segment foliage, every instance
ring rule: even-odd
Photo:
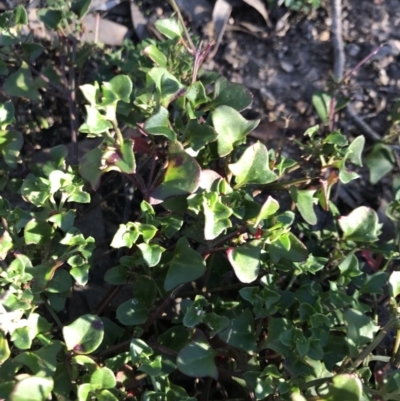
[[[385,271],[388,264],[400,256],[394,243],[378,244],[381,228],[376,212],[365,205],[342,215],[330,197],[332,186],[359,178],[354,166],[362,166],[363,136],[350,140],[339,131],[327,132],[315,125],[297,142],[301,153],[296,161],[247,137],[259,122],[248,120],[240,113],[251,105],[252,96],[246,89],[200,67],[209,49],[184,36],[182,26],[173,18],[160,21],[155,25],[165,40],[147,40],[137,46],[128,41],[120,51],[104,51],[97,81],[86,81],[81,69],[98,50],[92,45],[79,45],[71,28],[80,29],[79,19],[88,11],[89,1],[74,1],[70,10],[67,3],[53,4],[39,12],[39,18],[60,39],[52,44],[53,50],[62,55],[69,75],[51,58],[42,57],[44,46],[21,32],[28,16],[23,6],[0,15],[1,71],[8,100],[0,104],[1,187],[4,195],[0,198],[0,398],[12,400],[195,400],[201,391],[210,400],[211,393],[243,399],[343,400],[399,399],[399,370],[382,377],[372,375],[371,360],[389,361],[389,356],[375,354],[381,339],[393,328],[399,328],[395,301],[400,292],[400,274]],[[136,218],[118,221],[108,247],[119,250],[114,264],[104,276],[112,290],[95,310],[79,311],[79,317],[69,320],[68,303],[81,287],[90,292],[95,251],[104,252],[104,245],[82,234],[75,225],[82,204],[89,203],[95,191],[102,192],[108,177],[133,183],[138,207]],[[19,102],[30,108],[54,91],[67,102],[71,128],[84,115],[79,133],[99,143],[78,161],[76,152],[68,163],[68,149],[54,131],[55,143],[45,164],[26,167],[24,144],[29,143],[26,127],[18,120]],[[378,298],[386,294],[393,308],[393,316],[383,328],[373,320]],[[368,269],[359,257],[367,251],[388,260],[381,270]],[[121,288],[129,288],[129,297],[119,301],[115,310],[104,309]],[[74,82],[76,72],[82,75],[77,102],[73,86],[62,87],[63,82]],[[121,126],[137,128],[140,135],[124,137]],[[293,209],[287,208],[276,191],[280,190],[292,201]],[[398,206],[395,202],[388,213],[398,222]],[[175,296],[181,297],[176,309],[170,307]]]
[[[312,10],[318,9],[321,5],[321,0],[267,0],[267,4],[271,6],[284,6],[291,10],[296,11],[303,11],[308,12]]]

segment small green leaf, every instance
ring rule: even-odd
[[[361,381],[357,375],[347,374],[341,374],[333,377],[333,382],[331,386],[329,386],[328,394],[320,397],[322,401],[336,401],[340,400],[353,401],[360,401],[364,399],[363,394],[363,386]]]
[[[356,137],[349,146],[346,153],[345,158],[349,160],[353,163],[359,166],[362,166],[362,152],[364,147],[365,141],[365,137],[361,135],[357,137]]]
[[[377,143],[368,154],[365,158],[365,165],[369,168],[370,174],[370,180],[371,184],[375,184],[379,181],[393,169],[395,165],[395,158],[391,147],[382,143]]]
[[[29,67],[27,63],[23,62],[20,68],[14,73],[9,76],[5,81],[3,85],[3,89],[7,95],[12,96],[18,97],[27,98],[31,100],[36,101],[40,99],[40,95],[37,89],[34,84]]]
[[[171,141],[176,141],[177,137],[175,132],[170,128],[169,117],[169,113],[167,109],[161,106],[153,115],[146,120],[143,127],[149,134],[156,135],[161,135],[167,137]]]
[[[89,354],[96,350],[102,342],[104,334],[104,330],[103,323],[99,317],[94,315],[87,314],[80,317],[68,326],[64,326],[62,331],[63,333],[64,341],[68,350],[72,351],[77,354]]]
[[[256,351],[256,342],[254,326],[254,321],[253,316],[250,310],[246,309],[240,316],[231,320],[228,328],[218,335],[222,341],[234,347],[240,348],[249,353],[252,353]]]
[[[262,246],[260,241],[252,241],[240,246],[233,248],[229,248],[227,251],[227,255],[228,259],[232,266],[237,277],[241,282],[246,283],[250,283],[257,279],[260,267],[260,255]]]
[[[146,263],[149,267],[153,267],[157,265],[159,262],[161,258],[162,254],[165,250],[166,249],[157,244],[147,244],[143,243],[137,245],[140,250],[141,250],[143,259],[144,259]]]
[[[211,330],[210,334],[210,338],[212,338],[216,335],[220,333],[224,330],[229,326],[229,319],[225,316],[221,316],[213,312],[211,312],[204,316],[203,321],[209,328]]]
[[[393,271],[390,276],[389,281],[389,292],[391,297],[398,297],[396,296],[400,294],[400,271]]]
[[[186,128],[186,134],[190,143],[191,148],[195,151],[202,149],[206,145],[216,140],[218,135],[216,133],[213,127],[206,124],[200,124],[195,120],[190,120]]]
[[[51,30],[56,30],[60,24],[62,20],[63,15],[61,10],[54,9],[48,8],[40,8],[38,12],[37,11],[37,15],[40,21],[43,22],[47,29]]]
[[[162,67],[167,68],[167,58],[154,44],[150,44],[144,48],[143,53],[148,56],[151,60],[159,66]]]
[[[378,241],[378,234],[381,226],[378,222],[378,216],[374,210],[365,206],[362,206],[355,209],[347,216],[343,216],[339,218],[339,225],[343,232],[343,238],[351,241],[370,242]]]
[[[213,110],[221,106],[228,106],[238,111],[241,111],[247,108],[251,105],[253,98],[251,92],[242,85],[230,82],[224,77],[219,77],[215,83],[214,98],[210,106]]]
[[[360,347],[370,342],[379,328],[372,319],[361,312],[357,310],[353,309],[347,309],[343,315],[344,319],[347,330],[347,337],[346,337],[350,352],[353,357],[357,356],[359,352],[359,347]]]
[[[165,291],[170,291],[180,284],[196,280],[204,274],[206,269],[206,265],[201,255],[190,247],[188,241],[185,237],[181,237],[177,242],[173,258],[172,258],[164,284]]]
[[[172,142],[169,149],[168,164],[167,170],[163,182],[151,193],[150,204],[157,204],[173,196],[186,195],[192,193],[197,189],[199,185],[201,168],[195,159],[186,153],[182,146],[179,142]]]
[[[93,189],[97,189],[100,183],[100,179],[102,174],[103,174],[101,170],[102,164],[102,151],[98,148],[94,148],[85,154],[82,159],[80,163],[79,168],[80,175],[90,183]]]
[[[92,0],[73,0],[71,4],[71,11],[72,11],[76,14],[79,19],[82,19],[88,12],[92,3]]]
[[[197,295],[195,299],[192,303],[186,310],[183,321],[184,326],[189,328],[194,327],[202,322],[203,318],[204,312],[203,308],[209,306],[208,302],[202,295]]]
[[[267,200],[264,202],[256,219],[253,227],[257,227],[261,221],[262,220],[266,219],[275,214],[279,209],[279,202],[270,196],[268,196]]]
[[[291,186],[290,189],[291,196],[293,201],[296,205],[301,215],[308,224],[313,225],[317,224],[317,218],[316,214],[314,210],[314,206],[319,200],[313,196],[316,190],[298,190],[296,186]]]
[[[182,348],[177,357],[177,365],[179,370],[186,375],[192,377],[210,377],[217,380],[218,376],[218,371],[214,361],[214,353],[203,333],[197,330],[193,338],[191,343]]]
[[[360,293],[371,294],[382,294],[382,290],[387,281],[388,277],[387,273],[382,271],[378,271],[378,272],[368,275],[367,275],[365,280],[363,284],[360,289]]]
[[[308,255],[307,249],[303,243],[292,233],[287,233],[289,234],[282,235],[275,241],[268,246],[270,254],[271,260],[275,263],[279,262],[282,258],[289,260],[293,262],[302,262],[306,260]]]
[[[10,357],[11,353],[9,348],[8,341],[5,336],[5,335],[1,329],[0,331],[0,365],[2,364]]]
[[[102,106],[110,105],[120,100],[124,102],[129,103],[132,90],[132,82],[130,78],[126,75],[117,75],[108,82],[102,82],[102,90],[104,98],[101,103]]]
[[[21,45],[21,46],[27,59],[29,59],[29,61],[33,61],[37,58],[42,54],[44,50],[43,46],[40,45],[36,43],[25,43]]]
[[[117,309],[116,313],[118,321],[122,324],[128,326],[134,325],[138,325],[143,323],[147,320],[148,314],[147,308],[144,302],[136,298],[133,298],[127,301],[126,301],[120,305]]]
[[[11,394],[10,401],[43,401],[47,399],[50,395],[54,385],[53,379],[41,377],[31,376],[32,377],[27,377],[19,381],[15,386]]]
[[[329,120],[329,112],[330,108],[331,96],[327,93],[321,90],[318,90],[313,94],[312,99],[312,103],[314,106],[323,124],[328,124]]]
[[[133,338],[130,343],[130,354],[132,363],[136,364],[144,360],[148,359],[149,356],[153,355],[153,350],[142,340],[137,338]]]
[[[100,113],[98,109],[92,106],[86,105],[86,114],[85,123],[79,127],[79,132],[91,134],[93,136],[102,137],[101,134],[107,131],[112,128],[112,124],[107,118],[107,117]]]
[[[220,106],[212,112],[212,120],[215,130],[218,135],[218,153],[220,157],[227,156],[236,146],[245,142],[246,136],[258,126],[259,120],[248,121],[237,111],[233,108],[229,106]]]
[[[211,192],[206,194],[203,198],[203,209],[205,217],[204,238],[207,240],[212,240],[219,236],[224,230],[232,226],[231,220],[229,218],[233,213],[232,209],[225,205],[222,201],[221,197],[215,192]]]
[[[173,39],[181,37],[183,33],[183,29],[181,25],[177,19],[173,17],[173,18],[162,19],[158,19],[155,23],[155,26],[160,33],[161,33],[169,39]]]
[[[136,163],[134,154],[133,149],[133,140],[128,138],[129,139],[125,139],[121,145],[120,150],[122,158],[116,157],[113,163],[119,168],[121,172],[128,174],[134,174],[136,170]]]
[[[4,129],[15,121],[15,116],[14,118],[15,112],[14,105],[11,101],[7,101],[4,103],[0,103],[0,125],[1,129]]]
[[[94,371],[90,378],[90,382],[92,389],[92,390],[107,389],[111,389],[115,387],[116,385],[116,380],[114,374],[110,369],[106,367],[102,367]]]
[[[30,244],[44,245],[50,242],[54,233],[52,226],[45,221],[33,219],[27,223],[25,227],[24,234],[25,243],[29,245]]]
[[[246,184],[266,184],[277,180],[277,175],[269,168],[269,156],[267,148],[261,142],[257,141],[254,145],[249,146],[237,162],[233,164],[229,164],[229,168],[235,177],[236,181],[235,189],[236,189]]]
[[[21,133],[17,131],[8,130],[6,131],[0,131],[0,146],[1,152],[7,165],[12,168],[17,168],[18,157],[24,141]]]

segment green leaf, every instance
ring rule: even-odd
[[[22,364],[29,368],[32,373],[37,376],[44,377],[52,377],[56,371],[57,361],[57,355],[62,348],[62,344],[58,341],[55,341],[51,344],[43,347],[38,350],[29,352],[29,351],[18,354],[14,359],[14,361]]]
[[[175,132],[170,128],[169,117],[169,113],[167,109],[163,107],[159,107],[155,114],[154,114],[146,120],[143,127],[146,132],[153,135],[161,135],[167,137],[171,141],[176,141],[177,137]]]
[[[99,317],[91,314],[87,314],[80,317],[68,326],[64,326],[62,331],[63,333],[64,341],[68,350],[72,351],[77,354],[89,354],[96,350],[102,342],[104,335],[104,330],[103,323]]]
[[[237,277],[241,282],[246,283],[250,283],[257,279],[259,273],[260,265],[260,255],[262,246],[260,241],[252,241],[240,246],[233,248],[229,248],[227,251],[227,255],[228,259],[232,266]]]
[[[21,46],[24,52],[25,56],[29,61],[33,61],[37,58],[42,54],[44,50],[43,46],[36,43],[23,43]]]
[[[163,182],[151,193],[150,204],[156,204],[161,203],[165,200],[173,196],[186,195],[192,193],[197,189],[199,185],[201,168],[195,159],[186,153],[182,146],[179,142],[172,142],[169,149],[168,164],[167,170]]]
[[[160,33],[161,33],[169,39],[173,39],[182,37],[183,32],[183,28],[179,22],[176,18],[172,17],[172,18],[163,19],[159,19],[155,22],[155,26]]]
[[[61,10],[46,8],[41,8],[37,13],[37,15],[40,21],[44,23],[47,29],[52,30],[56,30],[60,24],[62,20],[62,12]]]
[[[280,236],[277,240],[273,242],[268,246],[270,254],[271,260],[275,263],[279,262],[283,258],[293,262],[302,262],[306,260],[308,255],[307,249],[301,241],[291,233],[289,233]]]
[[[372,209],[365,206],[362,206],[355,209],[347,216],[343,216],[339,218],[339,225],[343,232],[343,238],[351,241],[370,242],[378,241],[378,236],[381,226],[378,222],[378,217],[376,212]]]
[[[262,220],[266,219],[275,214],[279,209],[279,202],[270,196],[268,196],[267,200],[264,202],[256,219],[253,227],[257,227],[261,221]]]
[[[134,297],[138,299],[141,302],[147,307],[152,307],[156,300],[158,291],[157,286],[155,282],[152,278],[148,276],[142,275],[135,281],[133,289],[133,293]]]
[[[317,90],[313,95],[312,98],[312,103],[314,106],[321,120],[325,125],[328,124],[329,120],[329,112],[330,108],[331,96],[327,93],[321,90]]]
[[[106,116],[100,113],[96,107],[88,105],[85,105],[86,113],[85,123],[79,127],[79,132],[91,134],[93,136],[102,137],[102,133],[106,132],[112,127],[112,123],[108,120]]]
[[[0,146],[1,152],[4,158],[4,160],[8,166],[15,169],[17,167],[18,157],[24,141],[21,132],[15,131],[7,130],[9,131],[0,131]]]
[[[130,78],[126,75],[117,75],[108,82],[102,82],[102,92],[104,97],[101,103],[102,106],[110,105],[120,100],[129,104],[130,100],[130,96],[132,92],[132,82]]]
[[[375,184],[379,181],[393,169],[395,165],[395,158],[391,147],[382,143],[377,143],[368,154],[365,158],[365,165],[369,168],[370,174],[370,180],[371,184]]]
[[[247,108],[251,105],[253,98],[251,92],[242,85],[230,82],[224,77],[220,77],[215,81],[214,98],[211,103],[210,107],[214,109],[220,106],[228,106],[238,111],[241,111]]]
[[[75,13],[79,19],[82,19],[88,12],[92,3],[92,0],[73,0],[71,4],[71,11]]]
[[[206,338],[202,332],[197,329],[190,343],[183,348],[182,348],[177,357],[177,365],[179,370],[184,374],[191,377],[210,377],[216,380],[218,379],[218,371],[214,361],[214,352],[208,343]]]
[[[170,73],[167,69],[160,67],[155,67],[147,73],[147,77],[153,80],[160,96],[161,104],[164,107],[166,107],[181,94],[185,93],[185,89],[183,85],[179,82],[175,76]]]
[[[172,258],[164,284],[165,291],[170,291],[180,284],[193,281],[199,278],[205,273],[206,267],[205,262],[200,254],[191,248],[186,237],[181,237],[177,242],[173,258]]]
[[[126,301],[120,305],[117,309],[116,313],[118,321],[122,324],[128,326],[134,325],[138,325],[143,323],[147,320],[148,314],[147,308],[145,304],[141,299],[133,298],[127,301]]]
[[[361,312],[357,310],[353,309],[348,309],[343,313],[344,320],[347,330],[347,337],[346,337],[350,352],[353,357],[357,356],[359,352],[359,347],[360,347],[368,343],[373,339],[375,334],[379,328],[371,318],[365,315]]]
[[[151,60],[159,66],[162,67],[167,68],[167,58],[154,44],[150,44],[143,49],[143,54],[147,55]]]
[[[80,163],[79,168],[80,175],[90,183],[93,189],[97,189],[100,183],[100,179],[103,172],[101,171],[102,163],[102,151],[98,148],[94,148],[85,154],[82,159]]]
[[[225,316],[221,316],[213,312],[211,312],[204,316],[203,321],[209,328],[211,330],[210,334],[210,338],[212,338],[216,335],[220,333],[228,327],[229,325],[230,320]]]
[[[333,383],[329,387],[328,394],[319,398],[324,401],[336,401],[340,400],[353,401],[360,401],[364,399],[363,394],[363,386],[361,381],[356,375],[348,374],[341,374],[333,377]]]
[[[140,250],[141,250],[143,259],[144,259],[146,263],[149,267],[153,267],[157,265],[159,262],[161,258],[162,254],[165,250],[166,249],[157,244],[147,244],[143,243],[137,245]]]
[[[351,278],[356,277],[362,274],[362,273],[359,268],[359,262],[357,257],[352,253],[351,253],[340,263],[338,267],[339,267],[341,274],[341,276]]]
[[[3,103],[0,103],[0,125],[1,129],[4,129],[15,121],[15,116],[14,118],[15,112],[14,105],[11,101],[7,101]]]
[[[4,231],[3,235],[0,236],[0,259],[5,260],[9,251],[13,248],[13,243],[12,238],[9,233],[8,231]]]
[[[90,382],[92,389],[93,390],[106,389],[110,389],[115,387],[116,385],[116,380],[114,374],[109,368],[105,367],[102,367],[94,371],[90,378]]]
[[[258,126],[259,120],[248,121],[237,111],[233,108],[228,106],[220,106],[212,112],[212,119],[215,130],[218,135],[218,153],[221,158],[231,153],[234,148],[235,147],[240,144],[245,143],[246,136]]]
[[[400,294],[400,271],[393,271],[390,276],[389,281],[389,292],[390,296],[395,298],[396,296]]]
[[[136,163],[134,154],[133,149],[133,140],[128,138],[124,140],[120,148],[122,158],[120,158],[118,154],[113,154],[117,156],[114,160],[114,164],[119,168],[121,172],[128,174],[134,174],[136,170]]]
[[[184,326],[189,328],[194,327],[202,322],[203,318],[204,312],[203,308],[209,306],[209,302],[201,295],[196,295],[196,298],[186,310],[183,320]]]
[[[96,395],[96,397],[97,401],[118,401],[121,400],[110,391],[106,389],[99,392]]]
[[[18,382],[15,386],[11,394],[10,401],[42,401],[47,400],[50,395],[54,385],[53,379],[49,378],[31,376],[23,379]]]
[[[27,223],[25,227],[24,234],[25,243],[29,245],[30,244],[44,245],[49,243],[54,235],[54,230],[51,225],[45,221],[33,219]]]
[[[11,353],[9,348],[8,341],[5,336],[4,332],[1,329],[0,331],[0,365],[2,364],[10,357]]]
[[[186,128],[186,134],[191,147],[195,152],[201,149],[206,145],[216,140],[218,136],[213,127],[206,124],[200,124],[195,120],[190,120]]]
[[[357,137],[356,137],[349,146],[346,152],[345,159],[351,160],[350,161],[355,164],[359,166],[362,166],[362,152],[364,147],[365,141],[365,137],[361,135]]]
[[[387,272],[380,271],[373,274],[367,275],[365,280],[363,284],[360,289],[360,293],[369,294],[382,294],[382,290],[387,281],[388,277],[388,276]]]
[[[206,194],[203,198],[203,202],[202,204],[205,217],[204,238],[207,240],[212,240],[219,236],[224,230],[232,226],[231,220],[229,218],[233,213],[232,209],[225,205],[222,201],[221,197],[215,192],[211,192]]]
[[[248,147],[240,158],[236,163],[227,165],[236,178],[236,182],[235,189],[236,189],[246,184],[266,184],[277,180],[277,175],[269,168],[269,156],[267,148],[261,142],[257,141],[256,143]]]
[[[241,349],[249,353],[252,353],[256,351],[256,342],[254,326],[254,321],[253,316],[250,310],[246,309],[240,316],[231,320],[228,328],[218,335],[222,341],[230,345]]]
[[[317,218],[316,214],[314,210],[314,206],[318,201],[318,199],[313,197],[316,190],[298,190],[296,186],[291,186],[290,191],[292,199],[296,205],[301,215],[308,224],[313,225],[317,224]]]
[[[3,85],[3,89],[7,95],[12,96],[18,97],[27,98],[31,100],[36,101],[40,99],[40,95],[37,89],[34,84],[29,67],[27,63],[23,62],[20,68],[14,73],[9,76],[5,81]]]
[[[151,355],[153,355],[153,350],[142,340],[137,338],[133,338],[130,343],[130,354],[132,363],[136,364],[141,362],[144,360],[148,360]]]

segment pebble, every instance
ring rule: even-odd
[[[349,43],[346,47],[345,49],[348,55],[352,57],[355,57],[360,53],[361,49],[358,45],[353,43]]]
[[[291,64],[287,62],[282,60],[281,62],[280,60],[280,65],[283,70],[288,73],[290,73],[294,71],[295,67]]]
[[[302,101],[297,101],[296,104],[296,108],[299,113],[299,114],[303,115],[307,111],[308,105],[306,102]]]
[[[398,56],[400,53],[400,40],[395,39],[391,39],[390,41],[389,39],[388,45],[390,46],[392,55],[394,56]]]
[[[389,84],[390,80],[386,72],[386,70],[382,69],[379,72],[379,81],[381,85],[386,86]]]
[[[325,42],[330,40],[330,32],[327,30],[322,31],[319,35],[319,39],[321,42]]]

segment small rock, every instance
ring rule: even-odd
[[[400,53],[400,40],[395,39],[391,39],[390,41],[389,39],[388,45],[390,46],[392,55],[394,56],[398,56]]]
[[[296,101],[296,108],[299,113],[299,114],[303,115],[307,111],[308,105],[306,102],[302,101],[298,101],[297,103]]]
[[[346,51],[348,55],[352,57],[355,57],[359,54],[361,49],[360,46],[357,45],[353,43],[349,43],[346,47]]]
[[[272,110],[276,105],[276,100],[275,96],[271,92],[266,89],[261,87],[260,89],[260,93],[265,105],[267,109],[268,110]]]
[[[287,62],[282,60],[280,63],[281,68],[286,72],[289,73],[293,72],[295,68],[293,65]]]
[[[382,69],[379,72],[379,81],[381,85],[385,86],[389,85],[390,80],[386,72],[386,70]]]
[[[330,32],[327,30],[322,31],[319,35],[319,39],[321,42],[325,42],[330,40]]]

